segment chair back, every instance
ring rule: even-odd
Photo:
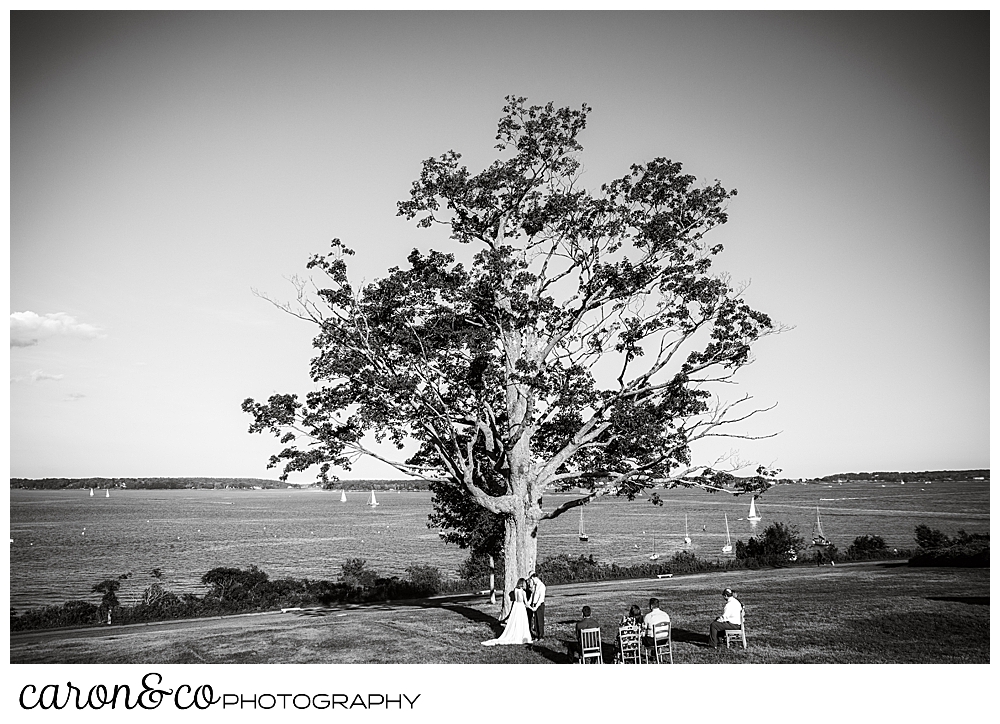
[[[747,649],[747,644],[745,624],[745,608],[741,604],[740,617],[740,625],[739,629],[732,629],[724,631],[726,648],[729,648],[731,640],[741,641],[743,649]]]
[[[580,663],[587,663],[589,659],[598,664],[602,663],[602,656],[601,633],[599,628],[594,628],[590,629],[584,629],[580,631],[581,658]]]
[[[640,660],[641,636],[641,628],[636,625],[624,625],[619,628],[619,644],[622,663],[634,663],[638,664]]]
[[[672,654],[671,625],[669,621],[662,621],[654,624],[652,630],[653,646],[645,649],[646,653],[646,661],[649,662],[649,655],[652,651],[656,663],[661,663],[668,660],[672,664]]]

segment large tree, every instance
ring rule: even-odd
[[[751,361],[751,344],[775,328],[768,316],[752,309],[726,275],[712,272],[712,263],[723,247],[706,242],[705,234],[727,220],[726,205],[736,193],[716,183],[701,186],[674,161],[659,157],[590,192],[579,185],[581,134],[590,110],[527,105],[524,98],[508,97],[495,135],[500,158],[479,173],[470,173],[453,150],[426,161],[397,213],[425,228],[443,226],[457,244],[469,247],[463,264],[451,253],[412,251],[406,266],[389,269],[385,277],[355,289],[348,279],[346,258],[354,253],[336,238],[329,253],[312,257],[307,266],[327,277],[311,294],[300,281],[298,301],[282,308],[318,326],[310,375],[318,386],[301,401],[295,394],[274,395],[264,405],[248,398],[242,408],[254,416],[251,432],[272,431],[287,445],[269,463],[283,466],[283,475],[317,466],[324,482],[362,456],[376,457],[404,473],[436,481],[437,515],[456,541],[474,546],[478,521],[502,520],[506,591],[535,567],[539,524],[604,493],[632,495],[652,484],[681,485],[738,493],[764,491],[770,482],[764,470],[747,479],[692,460],[691,444],[710,437],[741,437],[739,424],[760,410],[745,408],[749,395],[726,400],[713,390],[731,387],[735,372]],[[551,510],[544,507],[543,492],[572,486],[586,492]],[[412,455],[386,453],[387,448],[402,451],[415,441],[419,449]]]

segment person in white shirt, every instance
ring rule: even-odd
[[[723,592],[726,601],[722,615],[713,621],[710,625],[709,637],[711,646],[716,650],[719,644],[718,640],[720,632],[727,630],[738,630],[741,626],[741,616],[743,607],[740,601],[736,598],[734,593],[730,588],[726,588]]]
[[[534,627],[535,641],[543,640],[544,634],[544,621],[545,593],[546,587],[536,572],[532,572],[529,578],[529,582],[531,593],[528,605],[529,619],[529,623]]]
[[[655,624],[663,622],[668,624],[670,620],[670,616],[659,608],[659,601],[656,597],[649,600],[649,612],[643,617],[643,644],[648,647],[652,647],[654,643],[653,637]],[[661,639],[665,634],[661,630]]]

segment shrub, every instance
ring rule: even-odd
[[[503,559],[494,559],[494,566],[491,570],[488,554],[472,551],[458,568],[457,572],[460,578],[478,586],[483,586],[487,584],[492,569],[496,580],[502,579]]]
[[[342,566],[341,574],[340,578],[342,583],[348,586],[358,588],[366,588],[374,586],[378,580],[378,576],[376,572],[366,568],[366,560],[358,558],[353,558],[347,560]]]
[[[949,538],[938,529],[931,529],[927,526],[922,524],[915,527],[915,538],[918,548],[926,550],[945,548],[951,545]]]
[[[953,540],[938,530],[928,528],[925,524],[915,528],[915,535],[919,548],[916,555],[910,558],[909,565],[918,566],[980,567],[989,567],[989,534],[969,534],[961,529]]]
[[[847,556],[850,558],[859,558],[882,557],[889,551],[884,539],[880,536],[874,535],[864,535],[855,538],[851,545],[847,548]]]
[[[95,593],[102,593],[101,608],[107,610],[116,608],[120,605],[116,593],[120,588],[121,584],[121,580],[117,579],[106,579],[92,586],[91,591]]]
[[[60,606],[52,606],[28,610],[18,616],[11,616],[11,631],[18,631],[73,626],[93,625],[98,622],[99,607],[91,602],[76,600],[67,602]]]
[[[212,569],[202,576],[201,583],[211,587],[205,597],[206,601],[225,602],[239,604],[255,603],[261,598],[268,580],[268,575],[253,564],[247,570],[236,568],[220,567]]]
[[[414,564],[406,569],[410,581],[417,596],[429,596],[438,593],[441,589],[442,578],[439,569],[436,567],[426,565]]]
[[[742,541],[737,541],[735,548],[736,560],[752,560],[767,565],[774,565],[790,562],[804,546],[805,542],[795,526],[790,526],[780,522],[774,522],[765,528],[760,535],[749,539],[745,545]]]

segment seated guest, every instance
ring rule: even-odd
[[[647,647],[653,648],[655,642],[653,638],[655,624],[660,623],[669,623],[670,619],[668,615],[659,608],[659,601],[656,597],[649,600],[649,613],[646,614],[643,620],[643,644]],[[661,638],[665,636],[665,632],[661,632]]]
[[[616,639],[616,661],[622,661],[622,650],[620,636],[620,629],[626,627],[637,627],[641,629],[643,623],[643,619],[640,607],[637,605],[632,605],[627,613],[624,614],[619,624],[619,633]]]
[[[741,614],[743,607],[741,603],[735,596],[734,592],[727,587],[723,592],[726,601],[722,615],[711,623],[709,632],[710,644],[714,649],[718,649],[718,639],[720,631],[729,630],[738,630],[741,626]]]
[[[592,611],[590,607],[585,605],[582,609],[583,618],[575,623],[575,627],[577,639],[580,640],[580,631],[587,629],[600,628],[598,621],[592,617]]]
[[[575,629],[577,646],[577,650],[574,657],[579,658],[582,652],[581,631],[588,629],[600,628],[600,624],[596,619],[592,617],[592,611],[590,607],[585,604],[582,609],[583,618],[575,623]]]
[[[632,605],[627,613],[624,614],[619,624],[619,627],[630,626],[642,626],[643,622],[643,618],[640,607],[637,605]]]

